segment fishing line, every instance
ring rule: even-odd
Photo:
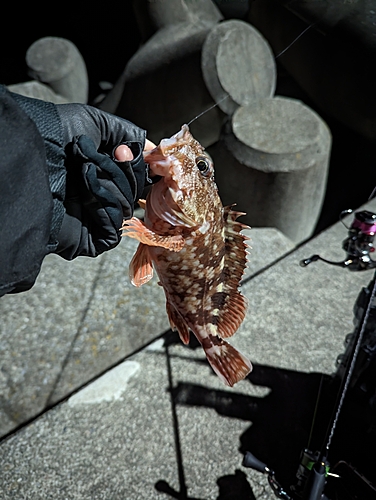
[[[316,418],[318,413],[318,409],[322,392],[323,386],[324,376],[325,375],[321,374],[319,386],[313,415],[312,420],[309,436],[306,448],[310,449],[314,428],[316,422]]]
[[[372,191],[367,201],[369,201],[374,197],[376,190],[376,186],[375,186]]]
[[[284,49],[277,55],[276,54],[275,59],[279,58],[282,55],[301,37],[312,27],[317,23],[312,23],[306,28]]]
[[[189,121],[187,125],[188,127],[197,119],[217,106],[222,102],[229,97],[229,94],[227,94],[227,95],[217,102],[215,103],[207,109],[202,112],[190,121]]]
[[[200,113],[187,123],[188,128],[195,120],[196,120],[208,112],[216,107],[222,102],[231,96],[228,93],[227,95],[218,101],[216,102],[211,106]],[[277,59],[282,55],[293,45],[311,28],[316,25],[316,23],[312,23],[301,32],[290,44],[277,55],[276,54],[275,59]]]

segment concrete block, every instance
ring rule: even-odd
[[[28,66],[30,75],[35,79],[49,85],[55,93],[64,97],[70,102],[87,103],[88,95],[88,78],[85,63],[82,56],[76,46],[70,41],[66,39],[57,37],[44,37],[33,43],[29,48],[26,55],[26,62]]]
[[[239,104],[246,104],[256,99],[273,96],[276,77],[275,63],[270,48],[258,32],[247,23],[235,20],[218,23],[221,16],[212,11],[213,3],[209,9],[207,2],[197,3],[193,2],[185,6],[184,15],[166,17],[160,13],[159,21],[153,20],[157,30],[138,51],[128,63],[126,69],[114,88],[100,105],[101,109],[116,113],[147,128],[149,137],[157,143],[161,138],[170,136],[180,129],[183,123],[187,123],[218,102],[218,106],[207,112],[191,125],[191,132],[205,147],[218,141],[225,114],[233,112]],[[149,17],[153,17],[155,9],[167,8],[167,1],[150,4]],[[201,9],[205,10],[205,15],[201,15]]]
[[[290,239],[297,243],[311,236],[319,216],[325,192],[331,143],[331,136],[328,128],[318,115],[300,102],[290,99],[278,97],[271,99],[263,99],[247,106],[240,106],[226,126],[220,143],[209,149],[216,166],[216,179],[224,204],[228,204],[236,200],[240,210],[246,212],[245,222],[252,226],[263,227],[269,226],[278,228]]]
[[[85,63],[82,56],[76,46],[70,41],[66,39],[57,37],[45,37],[38,40],[31,45],[27,51],[26,56],[26,63],[29,69],[29,74],[35,80],[7,86],[11,91],[26,96],[48,101],[57,104],[74,102],[77,103],[87,103],[88,97],[88,77]]]
[[[177,3],[170,0],[133,0],[133,6],[139,29],[144,40],[144,42],[159,30],[177,24],[201,24],[205,23],[212,24],[220,21],[224,18],[216,6],[214,2],[205,0],[198,2],[195,0],[184,0],[184,2]]]
[[[136,123],[148,131],[148,137],[158,144],[162,137],[169,137],[181,128],[182,124],[188,122],[213,105],[213,101],[203,81],[201,70],[201,47],[209,31],[218,18],[215,16],[211,22],[200,20],[196,22],[185,22],[165,26],[156,32],[136,53],[130,60],[114,87],[100,105],[101,109],[117,114]],[[214,142],[218,139],[224,115],[219,108],[214,108],[191,126],[192,134],[206,145]]]
[[[70,102],[65,98],[55,93],[49,86],[35,80],[30,81],[6,86],[10,91],[24,96],[38,99],[42,100],[56,104],[62,104]]]
[[[214,104],[212,99],[203,81],[200,64],[201,58],[201,47],[211,26],[204,24],[186,24],[174,25],[157,32],[134,56],[128,63],[125,71],[99,108],[116,114],[136,123],[148,131],[148,137],[156,143],[165,137],[169,137],[181,129],[182,124],[187,123]],[[192,133],[205,146],[217,141],[221,129],[224,115],[219,108],[214,108],[190,126]]]
[[[229,20],[216,25],[210,32],[205,40],[202,50],[201,64],[204,81],[213,99],[226,114],[232,115],[240,105],[244,106],[250,104],[256,100],[273,97],[276,85],[276,66],[273,54],[267,42],[255,28],[245,22],[237,20]]]

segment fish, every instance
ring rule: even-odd
[[[144,221],[134,217],[123,222],[121,235],[139,240],[139,245],[130,263],[129,272],[132,284],[139,288],[153,277],[154,268],[166,297],[166,310],[172,330],[177,331],[183,343],[188,345],[191,331],[200,343],[213,370],[225,384],[231,387],[249,374],[253,366],[247,358],[224,339],[232,336],[244,320],[247,308],[247,300],[238,289],[247,261],[247,237],[241,234],[241,230],[249,227],[236,220],[244,213],[233,210],[234,205],[223,207],[214,176],[214,166],[212,160],[198,141],[191,134],[187,125],[183,125],[180,131],[170,138],[162,139],[159,145],[152,150],[144,153],[144,159],[153,174],[162,178],[152,186],[146,200],[139,200],[140,206],[145,209]]]

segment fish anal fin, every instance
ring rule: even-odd
[[[176,252],[180,251],[184,245],[184,239],[180,234],[176,235],[160,235],[149,229],[142,221],[135,217],[124,221],[121,229],[123,230],[122,237],[127,236],[135,239],[146,245],[160,247]]]
[[[167,298],[166,304],[166,308],[171,327],[173,330],[177,330],[180,338],[182,342],[186,345],[188,345],[190,340],[190,333],[188,328],[182,317],[170,303]]]
[[[209,347],[203,345],[206,356],[210,364],[214,371],[225,384],[231,387],[236,383],[245,378],[252,370],[252,364],[245,356],[228,343],[217,337],[218,340]]]
[[[142,243],[140,243],[131,261],[129,268],[129,274],[131,281],[134,286],[139,287],[148,282],[153,276],[153,270],[152,263],[148,249],[148,247]]]

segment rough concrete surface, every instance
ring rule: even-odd
[[[336,357],[343,349],[344,336],[352,329],[352,306],[361,288],[369,283],[373,272],[353,273],[318,262],[307,268],[298,266],[301,259],[319,251],[328,258],[339,259],[344,258],[341,243],[348,233],[339,223],[257,275],[245,279],[242,289],[249,301],[249,310],[245,321],[231,342],[249,356],[254,364],[253,374],[233,388],[225,387],[209,367],[200,348],[183,346],[175,335],[167,334],[102,376],[1,443],[0,454],[2,498],[143,499],[181,498],[206,500],[231,498],[246,499],[274,499],[264,476],[241,467],[242,455],[247,448],[262,454],[269,449],[269,455],[260,459],[273,461],[282,449],[285,462],[289,455],[289,439],[305,435],[299,424],[308,416],[302,414],[299,402],[308,386],[313,388],[317,373],[330,374],[334,371]],[[281,420],[288,422],[282,433],[278,425]],[[376,209],[375,201],[368,208]],[[278,465],[283,468],[283,461],[279,460]]]
[[[103,262],[102,256],[96,260],[79,258],[69,264],[57,256],[51,255],[44,260],[41,272],[34,287],[30,291],[15,295],[5,295],[0,302],[0,351],[2,383],[0,413],[1,436],[43,409],[49,398],[74,340],[78,326],[81,322],[90,299],[96,277]]]
[[[16,295],[6,295],[0,302],[0,357],[1,361],[0,382],[0,435],[4,435],[41,411],[47,406],[60,400],[128,355],[133,353],[170,328],[165,309],[165,296],[156,277],[138,290],[129,282],[128,267],[138,243],[128,237],[116,249],[95,259],[79,258],[69,263],[52,254],[46,258],[36,284],[30,291]],[[277,229],[246,230],[252,247],[246,277],[266,266],[291,249],[293,245]]]
[[[158,278],[154,279],[140,288],[135,288],[130,282],[128,274],[129,263],[138,245],[137,241],[126,238],[119,247],[106,255],[106,260],[99,273],[91,301],[77,334],[68,359],[51,400],[56,401],[81,385],[83,380],[87,381],[96,376],[109,367],[146,344],[169,328],[169,324],[165,310],[165,300],[162,288],[158,286]]]
[[[0,327],[2,382],[1,427],[2,435],[42,410],[47,405],[56,401],[150,341],[168,328],[167,317],[164,313],[164,294],[155,280],[138,291],[131,285],[128,276],[128,264],[137,246],[136,240],[126,240],[115,250],[96,259],[80,258],[68,263],[59,257],[52,255],[46,258],[36,284],[30,291],[16,295],[6,295],[0,302],[0,313],[2,320]]]

